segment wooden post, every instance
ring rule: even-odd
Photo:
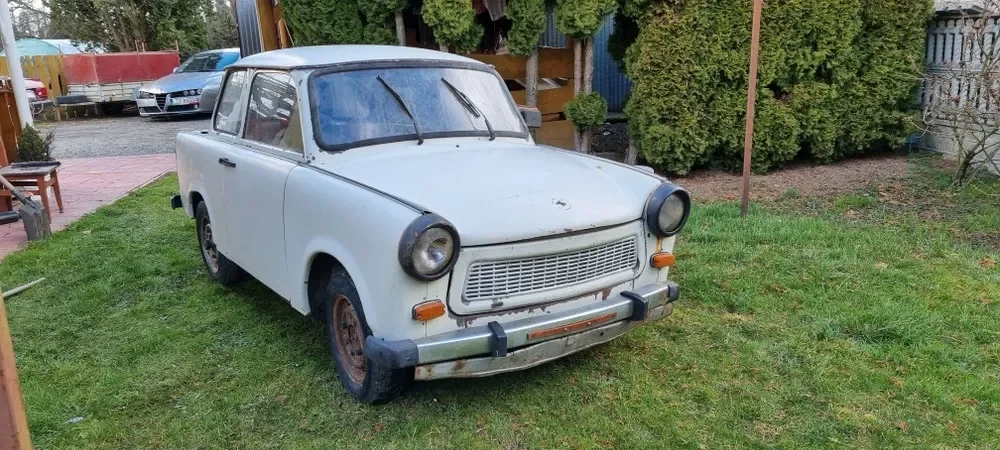
[[[751,44],[750,67],[748,92],[743,171],[743,178],[741,204],[741,217],[746,217],[749,211],[750,178],[751,174],[752,155],[754,131],[756,94],[757,90],[757,80],[760,34],[762,10],[762,0],[754,0]]]
[[[2,293],[0,293],[0,449],[27,450],[31,448],[30,438],[23,404],[23,400],[20,388],[14,360],[13,349]]]

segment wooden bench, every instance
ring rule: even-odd
[[[48,189],[52,188],[59,211],[63,213],[63,206],[57,171],[60,165],[59,163],[46,164],[14,165],[0,169],[0,175],[6,178],[15,186],[30,195],[39,195],[51,222],[51,211],[49,202]],[[6,208],[2,211],[13,211],[13,195],[8,189],[0,189],[0,208]]]

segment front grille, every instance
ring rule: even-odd
[[[496,300],[558,288],[595,280],[620,272],[632,270],[638,265],[638,252],[636,238],[630,237],[623,240],[587,249],[567,253],[512,260],[475,263],[470,266],[463,295],[466,301]]]
[[[166,107],[167,99],[167,94],[158,94],[157,96],[156,94],[156,99],[158,107],[162,110]]]

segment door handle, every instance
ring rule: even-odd
[[[227,167],[234,168],[236,167],[236,163],[235,163],[231,161],[227,158],[221,158],[218,160],[219,164],[220,164]]]

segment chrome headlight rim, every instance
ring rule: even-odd
[[[399,262],[404,271],[413,278],[423,281],[432,281],[440,279],[447,275],[454,269],[461,246],[459,236],[454,226],[444,218],[434,213],[426,213],[414,220],[405,230],[400,240],[398,255]],[[448,262],[439,270],[430,274],[420,272],[415,266],[414,255],[419,238],[427,232],[436,228],[441,229],[447,232],[452,240],[453,251]]]
[[[657,188],[647,203],[646,212],[646,222],[652,232],[661,237],[671,237],[677,235],[683,230],[690,215],[691,205],[691,198],[689,193],[681,187],[673,183],[667,182]],[[660,225],[659,220],[659,216],[667,201],[667,200],[673,196],[680,199],[684,202],[683,216],[674,230],[663,230]]]

